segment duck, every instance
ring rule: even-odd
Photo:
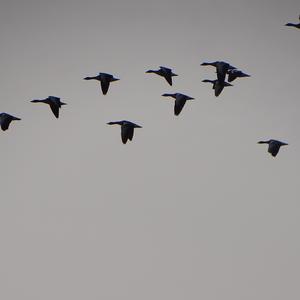
[[[177,117],[179,115],[183,108],[187,100],[193,100],[195,99],[191,97],[180,93],[176,93],[170,94],[171,93],[166,93],[161,95],[164,97],[171,97],[175,99],[174,109],[174,113]]]
[[[298,24],[290,23],[285,24],[285,26],[296,27],[294,28],[300,29],[300,21]],[[300,20],[300,14],[299,16],[299,22]]]
[[[218,97],[221,93],[224,88],[225,87],[232,86],[234,85],[227,83],[229,82],[220,82],[217,78],[216,80],[212,80],[204,79],[206,80],[202,80],[202,82],[208,82],[213,84],[213,88],[215,91],[215,96]]]
[[[204,62],[200,65],[203,66],[213,66],[216,68],[217,76],[218,79],[221,83],[225,81],[225,78],[228,70],[231,69],[236,69],[235,67],[224,61],[217,61],[213,62]]]
[[[280,140],[271,139],[270,140],[264,141],[259,141],[258,144],[268,144],[268,151],[274,158],[278,154],[280,147],[283,146],[288,145],[287,143],[279,141]]]
[[[32,103],[44,103],[49,105],[53,113],[56,118],[59,118],[59,109],[64,105],[68,105],[65,103],[61,102],[59,97],[53,96],[49,96],[45,99],[39,99],[31,100]]]
[[[128,140],[132,141],[134,133],[134,128],[141,128],[143,127],[132,122],[125,120],[121,120],[123,121],[113,121],[106,123],[109,125],[114,125],[116,124],[121,126],[121,139],[124,145],[125,144],[126,144]]]
[[[121,79],[116,78],[112,75],[107,73],[100,73],[96,76],[90,77],[85,77],[84,80],[97,80],[101,83],[101,87],[103,95],[106,95],[108,91],[111,82],[112,82],[120,80]]]
[[[148,73],[154,73],[161,76],[165,78],[165,80],[170,84],[168,85],[172,86],[172,77],[175,76],[179,76],[171,71],[173,70],[171,69],[166,67],[160,66],[158,70],[149,70],[145,72]]]
[[[9,128],[9,126],[12,121],[21,120],[20,118],[16,117],[4,112],[0,113],[0,125],[2,130],[5,131]]]
[[[228,77],[228,82],[232,82],[233,81],[237,78],[247,77],[251,77],[251,76],[245,73],[240,70],[236,69],[230,69],[227,71]]]

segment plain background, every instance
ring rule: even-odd
[[[300,299],[300,258],[299,152],[300,146],[299,108],[300,31],[283,25],[288,22],[298,23],[299,0],[280,1],[262,0],[153,1],[2,0],[0,14],[1,55],[0,60],[1,110],[23,119],[12,124],[7,132],[1,132],[0,271],[0,298],[7,300],[82,300],[142,300],[200,300],[267,300]],[[199,66],[202,61],[225,60],[253,76],[233,81],[234,87],[226,88],[218,98],[214,97],[211,85],[200,82],[205,78],[214,79],[216,75],[213,68]],[[136,130],[133,141],[125,145],[121,143],[119,126],[107,126],[106,122],[127,119],[144,127]],[[62,107],[58,121],[46,105],[29,103],[33,98],[44,98],[50,95],[58,96],[69,105]],[[98,82],[82,80],[99,72],[111,73],[122,80],[112,83],[107,95],[103,97]],[[186,105],[178,118],[173,115],[174,101],[160,95],[167,92],[180,92],[195,98]],[[144,73],[161,65],[171,67],[178,76],[171,87],[159,76]],[[273,138],[288,142],[275,159],[268,154],[266,145],[257,145],[257,140]]]

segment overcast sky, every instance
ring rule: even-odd
[[[299,299],[300,258],[300,195],[299,168],[300,139],[299,110],[300,30],[283,25],[288,22],[298,23],[300,11],[299,0],[200,0],[171,1],[163,0],[84,1],[72,0],[2,0],[0,14],[1,53],[0,58],[1,111],[20,117],[22,121],[12,123],[8,131],[1,132],[0,271],[0,298],[7,300],[266,300]],[[202,61],[225,60],[253,76],[233,81],[234,87],[226,88],[217,99],[210,85],[200,81],[217,77],[214,68],[199,66]],[[123,119],[132,121],[144,127],[136,130],[133,141],[122,145],[119,126],[107,126],[107,122]],[[62,107],[58,121],[46,105],[29,103],[33,98],[44,98],[50,95],[58,96],[69,105]],[[111,73],[122,80],[112,83],[107,95],[103,96],[97,81],[84,81],[83,77],[95,75],[99,72]],[[173,115],[174,100],[160,94],[180,92],[196,98],[186,104],[178,118]],[[267,145],[258,145],[257,141],[271,137],[289,143],[274,159],[267,152]],[[162,65],[170,67],[180,76],[174,78],[171,88],[163,78],[144,72]]]

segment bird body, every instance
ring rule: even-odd
[[[134,132],[134,128],[142,128],[141,126],[134,123],[126,120],[121,120],[123,121],[113,121],[106,124],[110,125],[114,125],[116,124],[121,126],[121,137],[123,144],[126,144],[129,138],[130,142],[133,138]]]
[[[103,95],[106,95],[107,93],[111,82],[120,80],[118,78],[114,78],[114,76],[110,74],[106,73],[100,73],[96,76],[90,77],[85,77],[84,80],[97,80],[100,82]]]
[[[145,72],[148,73],[154,73],[165,78],[168,83],[172,86],[172,77],[175,76],[179,76],[171,71],[173,70],[171,69],[166,67],[160,66],[158,70],[149,70]]]
[[[37,99],[30,101],[33,103],[44,103],[49,105],[52,111],[56,118],[59,118],[59,110],[61,107],[62,106],[67,104],[62,102],[61,102],[59,97],[53,96],[49,96],[45,99]]]
[[[174,109],[174,113],[176,116],[179,115],[183,108],[187,100],[194,100],[194,98],[188,96],[180,93],[168,94],[166,93],[161,96],[167,97],[171,97],[175,99]]]
[[[286,143],[282,142],[278,140],[270,139],[271,140],[263,141],[259,141],[258,144],[268,144],[268,151],[274,158],[278,153],[281,146],[289,145]]]
[[[0,125],[2,130],[5,131],[8,129],[11,122],[11,121],[20,120],[21,120],[21,119],[11,115],[7,113],[2,112],[1,114],[0,112]]]

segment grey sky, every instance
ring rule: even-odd
[[[167,300],[218,300],[266,300],[299,299],[300,259],[299,151],[300,147],[299,108],[300,30],[283,26],[286,22],[296,22],[300,12],[299,1],[220,1],[161,1],[79,1],[9,0],[1,2],[0,19],[1,53],[0,58],[1,110],[22,118],[20,122],[13,123],[7,132],[1,132],[0,271],[0,298],[8,300],[82,300]],[[215,98],[210,85],[200,82],[204,78],[215,79],[213,68],[199,66],[202,61],[225,60],[253,76],[234,81],[234,87],[226,88],[219,98]],[[133,142],[123,145],[120,139],[120,128],[108,126],[107,121],[127,119],[142,125],[142,129],[136,130]],[[83,77],[101,72],[109,72],[122,80],[111,85],[108,95],[103,96],[98,83],[83,81]],[[59,95],[68,105],[61,108],[60,119],[56,120],[46,105],[30,104],[30,99]],[[173,100],[160,96],[170,92],[181,92],[197,99],[188,103],[178,117],[173,116]],[[266,145],[256,145],[257,140],[275,138],[289,143],[274,160],[267,152]],[[161,65],[172,67],[177,75],[171,88],[162,78],[144,71]]]

